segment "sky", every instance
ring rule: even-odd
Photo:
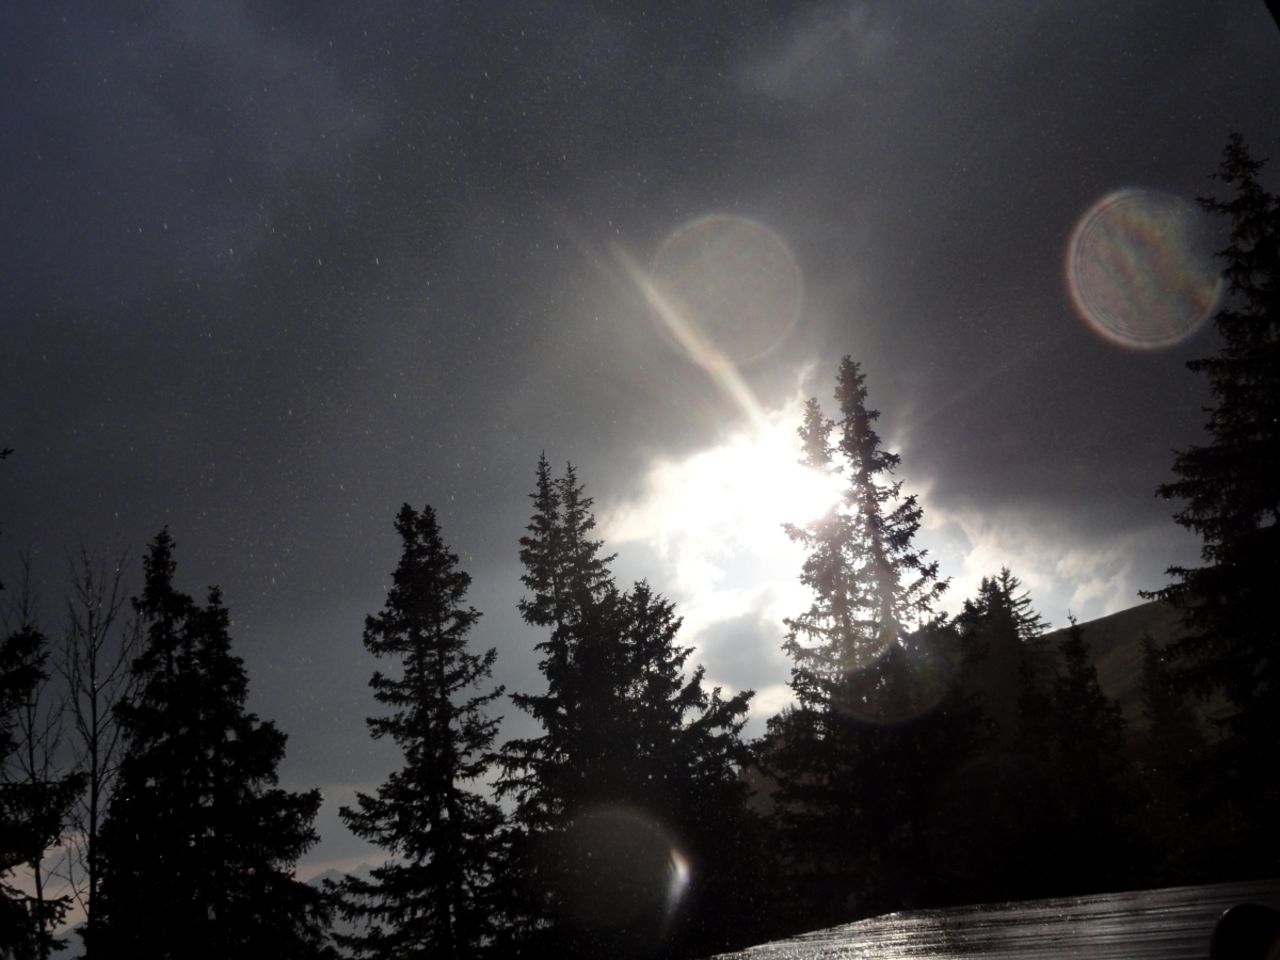
[[[602,3],[50,3],[0,8],[0,225],[0,444],[16,451],[0,468],[0,567],[11,584],[19,551],[30,552],[47,628],[60,630],[68,552],[128,550],[135,563],[164,525],[177,541],[178,585],[194,595],[220,584],[251,680],[250,706],[290,735],[284,785],[324,790],[320,843],[301,863],[302,874],[379,858],[344,830],[335,811],[396,766],[394,748],[368,739],[370,657],[360,644],[363,617],[380,609],[399,548],[392,522],[400,503],[434,506],[484,615],[472,642],[499,651],[495,679],[512,691],[539,690],[534,632],[518,621],[519,549],[538,455],[578,468],[623,583],[644,577],[678,604],[696,658],[725,688],[758,690],[749,732],[787,701],[782,619],[803,610],[798,554],[780,526],[810,516],[832,493],[793,467],[799,411],[807,396],[829,399],[841,356],[860,361],[886,444],[903,457],[898,476],[925,506],[920,540],[940,561],[953,612],[983,577],[1008,564],[1053,625],[1125,609],[1198,550],[1153,491],[1170,476],[1173,451],[1201,440],[1207,389],[1185,362],[1213,352],[1214,263],[1223,228],[1195,211],[1232,130],[1260,156],[1280,154],[1280,33],[1263,2],[984,2]],[[527,733],[527,719],[505,702],[505,733]]]

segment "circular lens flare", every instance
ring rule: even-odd
[[[956,653],[946,630],[926,626],[900,638],[895,634],[881,638],[880,648],[870,662],[861,662],[846,669],[842,693],[834,705],[839,711],[862,722],[879,725],[901,724],[921,717],[935,710],[953,689],[955,681]]]
[[[611,955],[646,956],[662,948],[689,883],[691,865],[661,825],[641,811],[623,806],[606,805],[589,808],[575,816],[545,853],[544,864],[565,920],[584,931]]]
[[[650,274],[654,285],[671,307],[670,313],[659,314],[659,329],[675,345],[703,367],[740,366],[767,356],[786,338],[798,320],[802,299],[802,274],[786,243],[768,227],[745,217],[715,214],[692,221],[669,234],[656,253]]]
[[[1114,344],[1130,348],[1151,349],[1174,345],[1191,335],[1212,312],[1220,294],[1221,280],[1207,248],[1202,216],[1193,205],[1177,197],[1145,189],[1126,189],[1105,196],[1091,207],[1077,223],[1069,242],[1066,266],[1068,288],[1076,310],[1095,332]]]

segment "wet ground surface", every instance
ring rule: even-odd
[[[955,958],[1026,958],[1030,960],[1059,960],[1063,958],[1095,958],[1099,960],[1207,960],[1212,928],[1226,908],[1251,901],[1280,910],[1280,879],[1267,881],[1176,888],[897,913],[824,930],[722,956],[753,960],[833,960],[837,958],[924,958],[940,960]]]

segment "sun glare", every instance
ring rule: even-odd
[[[759,424],[728,437],[722,443],[680,461],[662,460],[651,468],[643,497],[614,511],[608,519],[610,538],[621,540],[649,539],[664,555],[683,547],[710,555],[728,554],[772,555],[789,542],[783,524],[811,521],[835,503],[840,491],[839,483],[799,465],[799,442],[794,429],[799,419],[798,404],[790,404],[786,410],[768,412]]]
[[[742,546],[765,550],[776,540],[783,522],[803,522],[817,517],[833,503],[838,492],[827,479],[798,465],[799,450],[792,426],[769,423],[761,429],[736,435],[725,443],[677,465],[668,492],[682,525],[687,528],[708,527],[734,531]]]
[[[788,537],[782,525],[813,520],[839,499],[840,483],[799,466],[800,447],[795,429],[801,418],[802,403],[798,398],[781,409],[765,411],[759,419],[713,446],[680,460],[663,460],[652,464],[641,496],[603,512],[603,533],[609,543],[642,542],[664,561],[664,576],[652,578],[657,586],[679,603],[684,622],[683,640],[699,647],[701,634],[712,626],[752,613],[777,623],[761,656],[777,652],[785,630],[782,621],[807,607],[810,598],[797,577],[805,552]]]

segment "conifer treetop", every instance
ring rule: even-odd
[[[804,614],[786,621],[788,632],[784,647],[794,663],[793,688],[801,702],[823,702],[829,694],[821,689],[853,669],[864,668],[900,641],[904,631],[927,622],[947,582],[938,578],[938,564],[913,544],[923,516],[916,496],[902,493],[902,481],[892,476],[900,463],[899,455],[885,450],[875,426],[880,412],[867,406],[868,390],[860,366],[846,355],[839,368],[835,392],[840,419],[827,419],[815,397],[807,403],[799,431],[803,466],[843,478],[846,485],[840,502],[814,521],[784,527],[790,536],[809,551],[799,579],[814,592],[814,601]]]

